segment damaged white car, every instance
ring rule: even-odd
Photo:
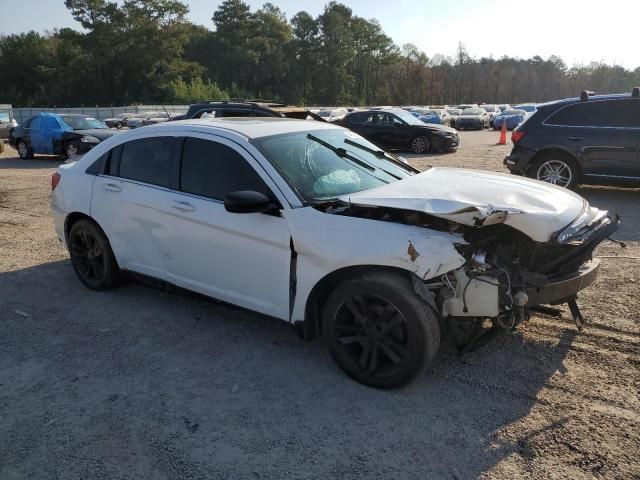
[[[411,380],[434,358],[444,336],[451,336],[462,351],[474,348],[498,332],[512,330],[540,305],[568,303],[577,322],[582,322],[575,295],[594,281],[599,261],[591,259],[594,248],[617,229],[618,221],[572,192],[544,183],[506,175],[458,169],[433,168],[421,173],[351,131],[325,123],[299,120],[247,118],[178,121],[119,134],[99,144],[79,161],[61,166],[52,178],[52,208],[57,234],[67,247],[77,276],[90,289],[114,288],[123,271],[146,276],[290,322],[307,339],[323,336],[336,363],[355,380],[376,387],[397,387]]]

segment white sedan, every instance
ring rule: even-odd
[[[400,386],[417,376],[435,357],[443,336],[451,336],[461,350],[470,350],[497,332],[513,330],[539,304],[569,303],[577,323],[581,318],[574,296],[594,280],[599,262],[590,260],[593,248],[616,229],[618,221],[572,192],[544,183],[508,175],[437,167],[421,173],[349,130],[326,123],[269,118],[231,118],[172,122],[119,134],[99,144],[77,162],[62,165],[52,177],[52,208],[57,235],[69,250],[71,262],[80,280],[91,289],[112,289],[125,272],[144,275],[292,323],[305,339],[323,336],[334,359],[349,376],[368,385],[385,388]]]

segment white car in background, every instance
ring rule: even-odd
[[[102,142],[77,162],[61,165],[52,178],[52,209],[57,235],[70,252],[71,262],[81,282],[92,290],[113,288],[124,271],[144,275],[289,322],[307,339],[323,336],[335,361],[348,375],[367,385],[384,388],[397,387],[415,378],[436,355],[443,335],[452,336],[463,351],[475,347],[496,333],[514,329],[536,305],[569,302],[577,322],[581,320],[574,296],[595,279],[599,261],[590,261],[593,249],[617,227],[617,220],[591,206],[577,194],[542,182],[500,174],[449,168],[432,168],[421,173],[351,131],[328,123],[256,117],[179,121],[128,131]],[[493,327],[484,329],[487,318]]]
[[[133,117],[127,120],[127,125],[131,128],[138,128],[143,126],[154,125],[160,123],[168,122],[171,118],[169,114],[165,112],[145,112],[147,113],[137,114]]]
[[[334,109],[322,109],[314,113],[326,120],[331,122],[342,119],[349,111],[345,108],[338,108]]]

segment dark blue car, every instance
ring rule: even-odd
[[[18,150],[19,158],[26,159],[33,158],[34,154],[64,155],[70,158],[85,153],[102,141],[118,133],[108,128],[104,123],[88,116],[76,114],[62,114],[40,113],[11,129],[9,133],[9,143]]]

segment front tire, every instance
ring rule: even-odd
[[[395,273],[377,273],[373,272],[341,283],[330,296],[323,310],[322,323],[324,339],[333,358],[343,371],[358,382],[377,388],[395,388],[406,384],[419,375],[434,358],[440,346],[440,330],[437,316],[425,302],[417,296],[408,277]]]
[[[65,155],[68,159],[72,159],[79,155],[79,153],[80,149],[78,145],[75,141],[70,141],[65,147]]]
[[[121,122],[117,122],[116,127],[118,130],[122,128],[123,128],[123,123]]]
[[[425,136],[417,136],[412,139],[410,146],[413,153],[420,154],[428,153],[431,148],[431,144],[429,139]]]
[[[571,189],[578,185],[578,171],[573,160],[566,155],[558,154],[547,154],[536,161],[529,171],[529,177],[565,188]]]
[[[117,285],[119,278],[119,269],[108,240],[100,228],[90,220],[82,219],[73,224],[68,237],[70,258],[74,269],[81,282],[88,288],[94,290],[103,290],[110,289]]]
[[[26,143],[22,140],[20,140],[17,144],[17,150],[20,158],[24,160],[31,159],[35,156],[33,150],[28,147]]]

